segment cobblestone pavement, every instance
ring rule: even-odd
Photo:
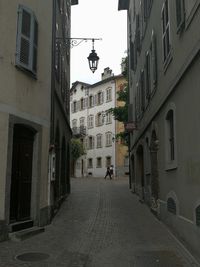
[[[154,217],[147,207],[139,202],[137,197],[129,191],[127,178],[111,180],[106,180],[98,178],[81,178],[83,179],[72,178],[72,193],[64,203],[52,223],[52,224],[46,227],[45,232],[20,242],[12,241],[8,241],[0,243],[0,267],[15,267],[19,266],[28,267],[122,267],[177,267],[200,266],[195,260],[173,236],[169,232],[165,226]],[[18,257],[20,254],[22,258]]]

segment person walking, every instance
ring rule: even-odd
[[[110,173],[112,179],[113,178],[114,172],[113,165],[111,165],[110,169]]]
[[[110,167],[108,165],[107,169],[106,174],[104,178],[105,180],[107,176],[111,177],[109,178],[112,179],[110,171]]]

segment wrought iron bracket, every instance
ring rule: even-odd
[[[65,45],[70,46],[72,48],[79,45],[80,44],[84,41],[86,42],[91,40],[92,41],[98,40],[102,40],[102,38],[68,38],[56,37],[56,41],[57,40],[63,41]]]

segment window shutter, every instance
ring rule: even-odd
[[[33,49],[33,54],[32,65],[33,63],[32,67],[34,72],[36,73],[37,71],[37,57],[38,41],[38,24],[36,20],[34,18],[34,34]]]
[[[94,98],[94,105],[92,106],[96,106],[97,104],[97,99],[98,95],[95,95]]]
[[[29,9],[21,5],[20,4],[18,11],[18,22],[17,29],[16,60],[16,65],[30,71],[34,74],[36,74],[37,68],[37,57],[38,35],[38,24],[35,17],[33,12]]]
[[[71,103],[71,112],[74,113],[74,105],[75,104]]]
[[[85,98],[85,102],[84,100],[85,104],[85,108],[89,107],[88,106],[88,98]]]
[[[95,117],[95,126],[98,126],[98,114],[96,114]]]
[[[92,149],[94,149],[95,143],[95,139],[93,135],[92,140]]]
[[[31,36],[31,14],[27,11],[21,6],[19,8],[18,23],[18,27],[17,46],[17,56],[16,60],[18,64],[26,68],[29,68],[30,56]]]
[[[102,92],[101,95],[101,104],[103,104],[104,100],[104,92]]]

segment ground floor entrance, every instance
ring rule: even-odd
[[[33,149],[34,134],[35,134],[33,130],[29,128],[22,125],[14,125],[13,140],[12,165],[11,183],[10,200],[10,223],[30,219],[31,204],[32,174]]]

